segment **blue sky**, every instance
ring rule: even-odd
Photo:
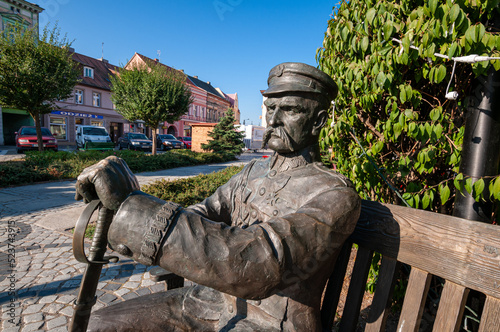
[[[281,62],[296,61],[316,66],[315,52],[322,44],[323,38],[336,1],[316,0],[312,1],[256,0],[177,0],[138,1],[124,0],[119,1],[103,0],[30,0],[45,9],[40,18],[41,25],[58,23],[59,28],[72,40],[76,52],[100,59],[102,52],[102,43],[104,43],[104,58],[114,65],[124,65],[136,52],[152,58],[158,58],[157,50],[161,51],[160,62],[185,72],[222,89],[226,93],[238,93],[242,120],[258,125],[262,101],[260,90],[267,88],[267,77],[270,69]]]

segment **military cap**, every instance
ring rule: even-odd
[[[336,85],[332,78],[322,71],[312,66],[301,63],[288,62],[277,65],[270,70],[268,81],[268,89],[262,93],[265,97],[286,92],[308,92],[321,94],[332,100],[336,97],[338,90]]]

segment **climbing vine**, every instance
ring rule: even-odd
[[[334,10],[334,17],[329,21],[323,44],[317,53],[317,59],[322,70],[331,75],[339,86],[339,94],[335,102],[329,123],[321,132],[320,145],[324,151],[329,151],[338,170],[352,179],[358,191],[363,198],[398,204],[405,203],[413,207],[451,214],[454,195],[464,189],[473,194],[476,200],[482,199],[488,182],[491,195],[500,199],[500,178],[473,182],[459,173],[464,127],[464,113],[468,103],[466,96],[471,95],[471,85],[474,78],[487,72],[490,67],[500,70],[500,60],[483,61],[472,64],[456,62],[450,59],[473,54],[492,57],[500,57],[500,32],[489,28],[492,17],[499,14],[499,0],[419,0],[399,0],[387,1],[365,0],[342,0]],[[459,94],[456,100],[446,99],[445,94],[454,90]]]

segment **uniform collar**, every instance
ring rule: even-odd
[[[270,162],[271,169],[279,172],[283,172],[300,167],[305,166],[313,162],[311,155],[311,151],[315,148],[313,147],[308,147],[301,151],[288,154],[280,154],[276,152],[273,155]]]

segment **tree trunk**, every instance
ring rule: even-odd
[[[152,130],[152,155],[156,155],[157,151],[157,142],[156,137],[158,130],[158,126],[154,127],[155,126],[151,126]]]
[[[41,129],[40,118],[40,114],[37,112],[30,112],[30,114],[35,114],[31,116],[34,118],[35,122],[36,131],[37,135],[38,151],[42,152],[44,151],[42,134]]]

